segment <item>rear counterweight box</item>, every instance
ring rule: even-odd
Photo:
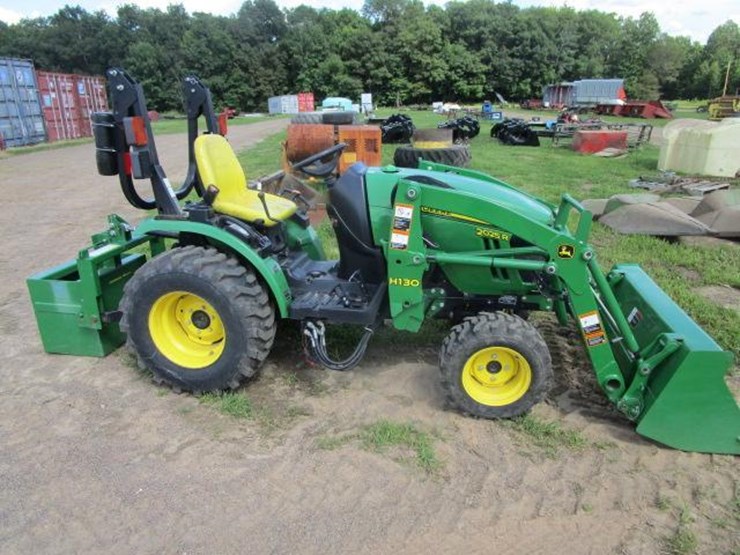
[[[39,331],[45,351],[51,353],[104,357],[125,342],[125,335],[119,330],[117,309],[126,283],[148,258],[164,251],[164,239],[155,237],[131,237],[129,225],[116,216],[111,216],[109,230],[93,237],[93,246],[79,252],[78,258],[35,274],[26,279]]]

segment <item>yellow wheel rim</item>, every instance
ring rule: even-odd
[[[222,320],[212,305],[197,295],[181,291],[165,293],[155,301],[149,312],[148,323],[151,337],[157,349],[174,364],[190,369],[199,369],[209,366],[218,360],[224,350],[226,335]]]
[[[531,368],[527,360],[517,351],[507,347],[497,346],[482,349],[473,354],[466,362],[463,368],[462,379],[463,388],[471,398],[482,405],[493,406],[504,406],[512,404],[522,398],[529,389],[532,378]]]

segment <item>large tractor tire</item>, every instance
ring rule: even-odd
[[[320,112],[305,112],[294,115],[291,119],[291,124],[323,124],[323,114]]]
[[[430,162],[434,162],[459,167],[468,167],[471,157],[470,149],[468,145],[452,145],[452,146],[441,148],[416,148],[412,146],[401,146],[396,149],[394,156],[394,164],[399,167],[417,168],[420,158]]]
[[[514,417],[523,414],[544,398],[551,386],[553,375],[550,355],[547,346],[535,327],[519,317],[501,312],[480,314],[468,318],[453,328],[443,343],[440,353],[440,367],[443,387],[452,406],[465,414],[489,419]]]
[[[326,112],[322,113],[322,123],[336,125],[353,125],[357,123],[359,115],[358,113],[350,111],[339,111],[335,112]]]
[[[199,393],[237,388],[242,379],[254,376],[268,355],[274,339],[276,327],[274,310],[266,290],[252,271],[241,265],[236,259],[211,248],[187,246],[175,248],[154,258],[141,267],[126,285],[120,307],[122,313],[121,328],[127,335],[127,346],[136,355],[140,367],[152,370],[156,382],[169,384],[173,389]]]

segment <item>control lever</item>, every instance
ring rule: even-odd
[[[279,220],[274,218],[270,215],[268,207],[265,198],[265,194],[263,191],[259,191],[258,196],[260,200],[267,218],[272,221],[278,223],[281,221]]]

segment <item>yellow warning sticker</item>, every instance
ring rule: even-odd
[[[409,236],[414,209],[413,205],[397,204],[394,209],[394,215],[391,236],[390,247],[399,250],[404,250],[408,248]]]
[[[606,342],[605,332],[599,316],[598,311],[592,311],[579,315],[579,321],[586,343],[588,347],[594,347]]]

